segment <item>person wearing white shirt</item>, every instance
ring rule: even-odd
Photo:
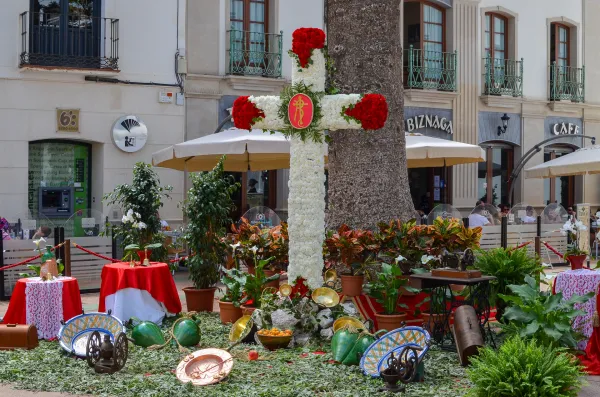
[[[486,226],[491,224],[488,218],[478,213],[473,213],[468,216],[469,222],[469,226],[470,228]],[[481,201],[476,202],[476,207],[478,207],[484,203]]]

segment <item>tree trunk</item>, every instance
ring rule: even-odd
[[[345,223],[352,227],[374,229],[378,223],[400,218],[404,220],[414,218],[414,206],[411,198],[407,170],[404,129],[402,71],[402,52],[400,34],[400,2],[396,0],[327,0],[327,31],[328,51],[337,69],[334,80],[341,93],[380,93],[386,97],[389,107],[389,116],[384,129],[368,132],[347,130],[330,132],[332,142],[329,146],[328,228],[336,228]]]

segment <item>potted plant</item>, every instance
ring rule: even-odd
[[[357,229],[350,229],[350,227],[344,224],[339,228],[337,232],[329,234],[325,241],[327,261],[343,265],[347,272],[340,275],[343,295],[353,297],[361,294],[365,275],[368,275],[368,269],[375,263],[374,261],[379,252],[379,245],[375,239],[373,232]]]
[[[232,176],[225,175],[223,164],[225,157],[224,155],[211,172],[191,174],[192,186],[183,205],[184,213],[188,221],[186,232],[184,237],[192,253],[188,259],[189,275],[193,283],[193,287],[184,288],[187,303],[188,311],[212,311],[216,284],[219,280],[219,268],[226,258],[227,246],[223,238],[226,233],[226,227],[230,222],[229,215],[234,207],[232,196],[239,187]]]
[[[230,323],[234,323],[243,315],[241,307],[240,307],[247,275],[236,268],[229,269],[221,268],[223,275],[221,281],[225,286],[226,288],[224,296],[219,300],[220,314],[220,319],[223,324]]]
[[[407,305],[398,302],[401,296],[400,287],[405,286],[409,280],[397,277],[403,274],[398,265],[394,264],[383,263],[381,269],[373,280],[365,285],[365,292],[383,306],[383,312],[375,314],[379,330],[383,329],[390,331],[401,327],[406,318],[406,313],[398,311],[398,307],[408,309]]]
[[[580,249],[579,241],[580,237],[580,232],[588,229],[581,221],[575,221],[569,220],[561,227],[561,233],[564,235],[569,236],[571,242],[563,258],[571,264],[571,270],[582,269],[588,253],[585,251]]]
[[[123,248],[133,244],[145,247],[150,244],[161,243],[157,248],[147,250],[154,261],[165,262],[168,257],[167,248],[163,248],[164,236],[161,232],[161,223],[158,210],[163,206],[162,197],[169,198],[172,186],[161,186],[158,174],[153,170],[151,165],[139,161],[134,167],[132,184],[119,185],[110,193],[106,194],[102,199],[109,205],[114,205],[123,209],[125,214],[120,225],[114,225],[102,231],[100,235],[105,235],[112,229],[114,236],[121,239]],[[146,250],[140,250],[139,254],[145,255]],[[143,262],[145,258],[141,257],[139,262]]]
[[[279,274],[275,274],[269,277],[265,276],[264,269],[274,258],[272,257],[265,259],[259,259],[255,256],[255,274],[248,274],[246,277],[246,281],[244,287],[244,291],[245,295],[241,302],[243,303],[242,310],[244,314],[251,314],[255,309],[260,307],[261,303],[261,298],[264,290],[269,282],[279,279],[280,275]]]

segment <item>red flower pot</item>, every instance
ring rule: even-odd
[[[567,256],[567,260],[569,261],[572,270],[582,269],[584,264],[587,257],[588,256],[584,254],[582,255],[571,255]]]
[[[146,250],[139,250],[138,249],[137,254],[140,259],[140,264],[141,266],[146,258],[150,259],[152,249],[148,249]],[[147,257],[146,255],[147,253]]]

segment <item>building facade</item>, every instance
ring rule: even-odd
[[[600,58],[594,38],[600,33],[600,26],[593,20],[600,16],[600,3],[591,0],[401,0],[401,37],[404,49],[403,57],[405,96],[405,131],[479,145],[487,152],[487,162],[444,168],[409,169],[409,178],[414,206],[427,212],[439,203],[448,203],[467,214],[480,199],[493,204],[526,203],[537,208],[556,202],[565,207],[584,202],[600,206],[599,176],[571,177],[544,180],[526,180],[521,176],[509,182],[510,174],[529,151],[545,139],[561,137],[548,143],[527,162],[525,169],[592,143],[582,135],[600,137],[600,95],[592,89],[600,82]],[[237,96],[277,94],[290,79],[290,64],[287,52],[291,46],[291,32],[301,26],[324,27],[324,0],[286,2],[279,0],[201,0],[188,3],[187,14],[188,74],[186,84],[186,140],[211,133],[229,115],[228,110]],[[244,190],[237,199],[241,211],[255,205],[266,205],[283,214],[287,211],[287,170],[238,174]],[[508,197],[512,183],[514,187],[513,197]]]
[[[131,181],[133,165],[139,161],[150,163],[152,152],[184,140],[184,101],[176,71],[176,58],[185,56],[185,0],[13,0],[5,2],[0,17],[0,125],[0,215],[11,221],[46,218],[56,226],[71,217],[120,218],[120,212],[103,205],[102,196],[117,185]],[[157,169],[162,181],[174,185],[173,199],[167,202],[160,215],[167,220],[182,220],[177,204],[183,197],[183,177],[176,171]]]

